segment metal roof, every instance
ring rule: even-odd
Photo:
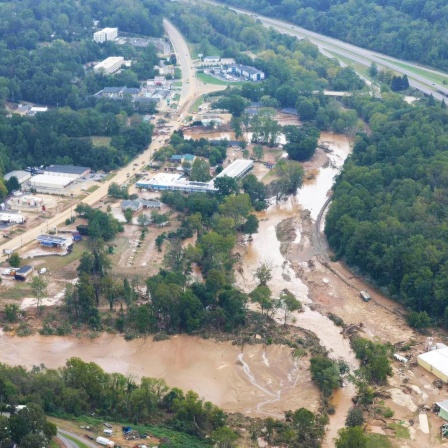
[[[252,160],[239,159],[235,161],[232,164],[227,167],[220,173],[215,177],[220,177],[227,176],[231,177],[236,178],[243,174],[254,165]]]
[[[79,174],[79,175],[83,174],[86,170],[90,170],[90,168],[70,165],[53,165],[46,168],[45,171],[72,174]]]
[[[440,407],[440,408],[446,410],[444,411],[448,411],[448,400],[443,400],[445,401],[435,403]]]
[[[37,235],[36,240],[42,243],[53,244],[64,244],[70,241],[70,239],[68,238],[61,237],[50,235],[44,234],[42,234],[38,236]]]
[[[418,358],[429,364],[434,368],[443,373],[443,374],[448,376],[448,348],[442,348],[440,349],[432,350],[422,354],[417,357]]]
[[[28,265],[24,265],[26,266],[22,266],[20,269],[16,271],[16,275],[21,274],[25,274],[33,270],[33,267]]]

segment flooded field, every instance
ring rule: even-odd
[[[95,362],[108,372],[118,372],[140,378],[144,376],[164,378],[169,386],[197,392],[201,398],[213,402],[229,412],[241,412],[248,415],[282,417],[284,411],[303,406],[313,410],[317,410],[318,396],[316,388],[312,386],[307,361],[294,362],[290,347],[275,345],[264,347],[260,345],[245,346],[243,350],[229,342],[219,342],[186,336],[178,336],[165,341],[153,342],[151,338],[125,341],[123,337],[104,334],[93,340],[87,338],[34,336],[26,338],[11,337],[3,334],[0,338],[0,361],[13,365],[23,365],[29,367],[42,363],[51,368],[63,366],[69,357],[79,357],[88,362]]]

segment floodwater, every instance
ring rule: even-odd
[[[329,163],[319,169],[315,178],[303,186],[295,197],[271,206],[264,212],[257,214],[260,221],[258,233],[253,236],[253,241],[249,243],[247,251],[242,261],[244,271],[237,278],[237,282],[247,293],[257,285],[253,277],[253,273],[258,265],[263,262],[271,262],[273,278],[268,284],[274,296],[278,295],[282,289],[286,288],[294,294],[303,304],[304,311],[300,313],[294,313],[291,323],[300,327],[313,331],[318,337],[321,343],[328,351],[331,358],[336,359],[343,359],[350,367],[352,371],[359,367],[356,359],[347,339],[340,333],[341,329],[325,316],[311,309],[312,295],[308,288],[296,275],[289,260],[280,253],[280,245],[276,233],[276,226],[285,219],[297,215],[302,210],[310,210],[312,219],[316,220],[319,212],[327,199],[329,191],[334,183],[334,178],[340,171],[344,162],[350,153],[350,142],[347,137],[328,133],[321,133],[320,143],[325,142],[329,149],[328,154]],[[334,394],[333,402],[337,409],[335,414],[330,417],[330,423],[326,437],[325,446],[329,447],[334,446],[333,440],[337,435],[337,430],[344,426],[346,415],[352,404],[351,398],[356,390],[351,383],[339,390]],[[300,228],[296,228],[296,243],[301,241]],[[303,256],[298,258],[304,261],[298,264],[307,269],[306,261]]]
[[[153,342],[152,338],[141,338],[126,342],[122,336],[105,334],[95,339],[35,335],[31,337],[21,338],[0,334],[0,361],[12,365],[21,365],[29,367],[43,363],[50,368],[62,367],[69,357],[79,357],[86,362],[95,362],[108,372],[117,372],[139,378],[145,376],[165,379],[169,386],[197,392],[200,397],[217,405],[229,412],[240,412],[255,416],[270,416],[281,418],[286,410],[304,406],[315,411],[318,405],[318,395],[313,387],[309,387],[311,382],[310,374],[307,368],[303,368],[294,361],[289,347],[277,345],[265,347],[261,345],[248,345],[243,349],[228,342],[219,342],[183,335],[159,342]]]

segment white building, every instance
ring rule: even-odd
[[[38,107],[34,106],[30,108],[27,114],[31,116],[33,116],[37,113],[47,112],[48,111],[48,107],[47,106],[43,107]]]
[[[21,224],[25,222],[25,217],[18,212],[17,211],[7,210],[0,210],[0,222],[5,223],[12,223]]]
[[[108,41],[114,40],[117,38],[118,34],[118,28],[105,28],[103,29],[98,31],[93,34],[93,40],[98,43],[102,43]]]
[[[119,70],[124,63],[124,58],[120,56],[121,57],[109,57],[101,62],[95,65],[94,67],[94,71],[97,72],[103,71],[105,75],[110,74],[112,74]]]
[[[19,183],[22,184],[31,178],[31,173],[26,171],[21,170],[18,170],[7,173],[4,177],[5,181],[7,181],[12,177],[16,177]]]
[[[448,383],[448,347],[444,346],[441,348],[437,348],[424,353],[417,356],[417,360],[418,364],[433,374],[440,379],[445,383]]]
[[[30,188],[34,190],[39,193],[67,195],[71,192],[66,189],[74,180],[72,177],[53,176],[53,175],[42,174],[34,176],[30,179],[29,184]]]
[[[14,210],[29,209],[41,209],[44,204],[44,199],[40,197],[29,195],[24,195],[20,196],[14,196],[10,199],[7,202],[10,208]]]
[[[83,167],[70,165],[51,165],[45,169],[43,174],[50,176],[54,176],[67,177],[73,179],[71,180],[77,179],[83,177],[87,175],[91,172],[91,169],[87,167]]]
[[[237,64],[238,65],[233,65],[228,69],[228,73],[239,75],[243,78],[253,81],[260,81],[266,78],[264,72],[253,67]]]

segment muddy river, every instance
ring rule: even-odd
[[[293,360],[290,348],[285,346],[269,346],[265,348],[261,345],[246,346],[243,350],[229,342],[219,342],[186,336],[178,336],[165,341],[153,342],[151,338],[126,341],[120,336],[105,334],[92,340],[86,338],[33,336],[24,338],[10,337],[3,334],[0,338],[0,358],[2,362],[12,365],[22,365],[29,367],[43,363],[50,368],[62,367],[69,357],[79,357],[85,361],[98,363],[105,371],[132,374],[135,378],[148,377],[164,378],[169,386],[197,392],[200,397],[216,404],[230,412],[242,412],[249,415],[282,418],[286,410],[295,409],[298,403],[312,410],[317,410],[318,395],[312,386],[309,370]]]

